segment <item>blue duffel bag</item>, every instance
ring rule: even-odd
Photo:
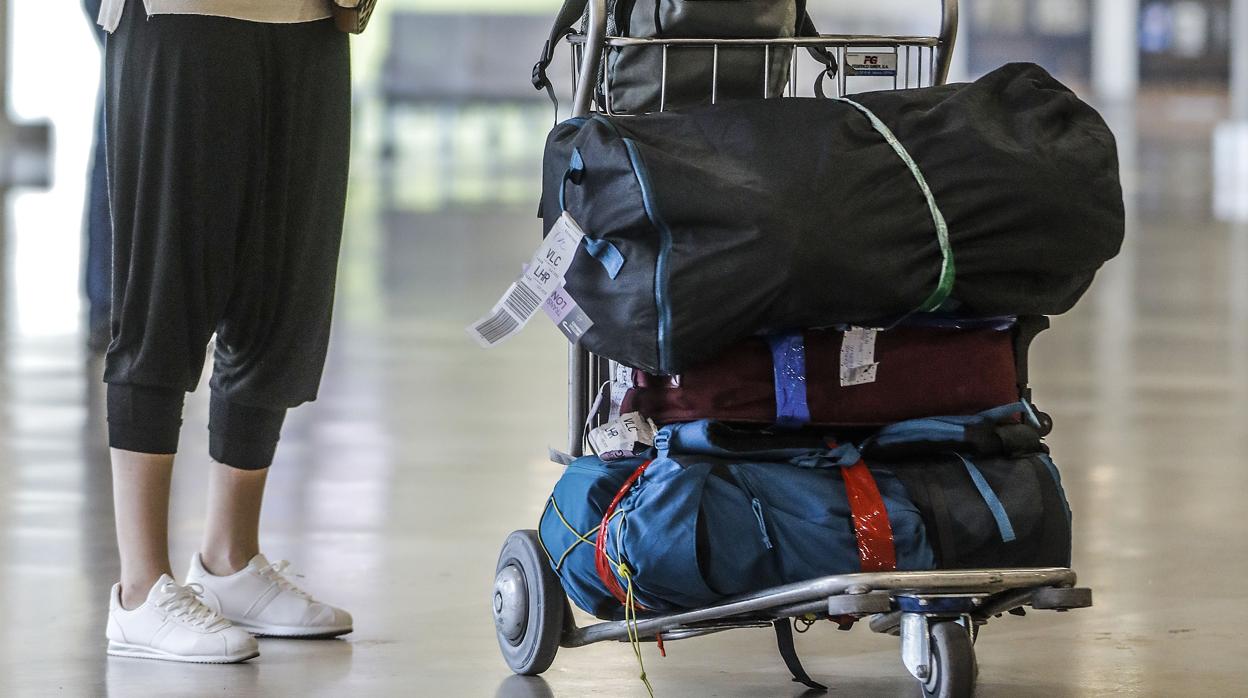
[[[604,513],[629,476],[648,461],[647,469],[620,501],[610,521],[606,545],[611,571],[622,589],[630,586],[637,603],[648,611],[665,611],[704,606],[733,595],[827,575],[860,572],[859,548],[841,469],[859,462],[858,451],[849,445],[833,449],[803,437],[753,437],[712,422],[703,421],[667,426],[659,433],[653,459],[637,458],[605,462],[593,456],[571,462],[543,511],[539,532],[544,547],[570,598],[581,608],[605,620],[623,618],[623,608],[596,572],[594,544]],[[898,570],[932,570],[935,555],[928,543],[922,517],[899,480],[886,470],[871,468],[892,528]]]

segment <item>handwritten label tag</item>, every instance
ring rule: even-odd
[[[602,460],[616,460],[633,456],[653,445],[657,429],[653,423],[636,412],[631,412],[592,430],[589,435],[589,441]]]
[[[876,381],[879,366],[874,357],[876,339],[878,331],[870,328],[852,327],[843,334],[840,359],[840,383],[842,387],[872,383]]]
[[[546,302],[560,288],[584,234],[570,214],[564,212],[531,258],[523,273],[507,290],[489,313],[467,328],[468,334],[484,348],[490,348],[519,333]]]

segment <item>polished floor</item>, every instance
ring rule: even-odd
[[[497,548],[511,529],[532,527],[560,468],[546,461],[546,447],[563,443],[564,339],[544,321],[499,349],[483,353],[462,332],[497,297],[536,242],[532,177],[541,123],[508,113],[519,177],[490,175],[478,143],[460,143],[470,154],[438,164],[420,158],[415,140],[387,178],[364,147],[356,165],[334,341],[320,400],[291,414],[263,515],[269,557],[292,559],[310,590],[355,612],[358,631],[337,642],[263,641],[261,658],[241,667],[190,666],[104,658],[104,603],[116,569],[98,364],[81,350],[82,338],[40,321],[48,312],[18,286],[33,275],[20,260],[25,243],[8,244],[0,351],[0,696],[644,696],[632,654],[624,644],[563,651],[542,679],[511,678],[497,651],[488,603]],[[1216,221],[1210,212],[1209,120],[1185,118],[1182,99],[1161,97],[1143,108],[1110,113],[1121,140],[1131,215],[1128,245],[1082,303],[1037,342],[1033,368],[1038,401],[1058,422],[1051,442],[1077,516],[1076,568],[1096,593],[1096,608],[1074,613],[1009,617],[987,626],[979,642],[981,696],[1248,696],[1248,542],[1248,225]],[[800,696],[774,653],[770,632],[741,631],[671,645],[666,660],[647,649],[647,670],[660,696]],[[798,639],[809,670],[843,696],[895,696],[911,692],[894,639],[827,626]],[[206,457],[205,400],[201,392],[188,403],[173,505],[174,564],[183,565],[199,541]],[[39,231],[9,229],[8,240],[28,240]],[[10,215],[13,226],[39,226],[32,216]]]

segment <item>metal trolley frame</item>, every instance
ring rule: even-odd
[[[1021,615],[1025,606],[1062,611],[1091,605],[1091,590],[1077,587],[1075,571],[1064,568],[879,572],[830,576],[735,597],[705,608],[577,627],[568,601],[534,530],[512,532],[504,545],[498,561],[493,597],[494,618],[500,647],[507,663],[518,674],[537,675],[549,667],[559,647],[578,647],[602,641],[674,641],[737,628],[777,627],[794,619],[868,619],[871,630],[900,636],[902,663],[918,682],[922,696],[966,696],[972,694],[977,671],[973,646],[980,626],[1005,612]],[[815,90],[821,94],[829,76],[837,97],[849,93],[849,60],[855,52],[870,51],[893,56],[892,89],[944,84],[947,78],[958,25],[958,0],[942,0],[941,27],[937,36],[828,35],[778,39],[648,39],[606,35],[606,0],[589,0],[585,33],[567,37],[572,51],[573,117],[596,111],[620,117],[613,108],[608,70],[601,90],[597,89],[599,71],[608,52],[638,45],[662,48],[660,109],[666,109],[667,66],[684,51],[711,51],[713,65],[707,87],[712,104],[718,99],[720,49],[754,47],[764,51],[764,83],[768,82],[770,58],[787,54],[791,63],[784,95],[769,94],[769,85],[761,85],[760,97],[797,96],[798,49],[816,49],[835,59],[836,71],[821,66]],[[609,361],[575,345],[569,350],[568,453],[575,458],[583,454],[586,430],[604,420],[606,409],[594,409],[595,399],[608,382],[613,368]],[[797,680],[810,681],[794,657],[785,657]]]

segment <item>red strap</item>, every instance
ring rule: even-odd
[[[610,565],[610,561],[606,554],[606,546],[610,521],[619,503],[653,461],[647,461],[637,468],[624,483],[606,510],[599,528],[597,538],[595,542],[595,566],[597,574],[604,585],[621,604],[625,604],[627,599],[625,591],[621,586]],[[634,604],[637,609],[641,609],[640,604]]]
[[[883,500],[876,483],[865,462],[860,459],[854,466],[842,467],[842,473],[852,514],[859,551],[862,571],[867,572],[896,570],[896,555],[891,526]]]

